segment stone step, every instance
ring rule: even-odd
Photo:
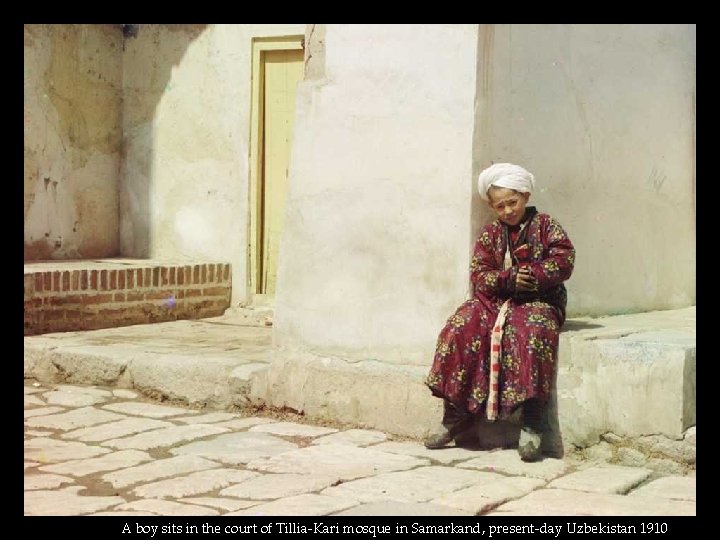
[[[65,381],[82,384],[105,384],[137,389],[149,396],[217,409],[247,405],[295,409],[311,418],[334,421],[421,439],[436,427],[442,412],[441,401],[432,397],[423,382],[429,366],[391,364],[375,360],[351,362],[340,358],[274,348],[266,314],[233,309],[223,317],[62,334],[25,337],[25,376],[49,382]],[[593,446],[608,432],[624,442],[652,435],[678,441],[695,422],[695,363],[694,308],[675,311],[569,321],[561,335],[559,372],[554,403],[550,409],[551,429],[544,441],[546,453],[559,458],[565,448]],[[516,445],[519,427],[510,422],[480,423],[476,428],[490,447]]]
[[[573,446],[585,447],[598,443],[602,434],[610,432],[626,439],[656,434],[679,441],[687,429],[695,425],[696,377],[695,332],[695,307],[685,309],[590,319],[568,320],[560,338],[558,377],[554,396],[549,410],[550,432],[544,442],[545,450],[552,455],[562,453],[562,447]],[[432,397],[423,382],[429,367],[397,365],[375,361],[352,362],[333,357],[279,350],[267,371],[258,374],[253,383],[250,399],[277,407],[288,407],[318,418],[326,417],[416,438],[426,437],[441,417],[441,401]],[[516,445],[519,429],[516,424],[499,422],[492,424],[478,422],[482,438],[494,445]]]
[[[693,323],[692,330],[681,326],[674,328],[630,328],[620,332],[594,331],[576,332],[572,331],[561,334],[557,388],[557,408],[564,435],[583,446],[597,442],[601,433],[612,432],[621,436],[658,434],[675,439],[682,438],[683,432],[696,423],[696,341]]]

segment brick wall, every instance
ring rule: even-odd
[[[25,335],[62,331],[84,330],[186,319],[193,319],[222,315],[230,305],[231,285],[230,265],[223,263],[209,263],[185,265],[150,264],[146,266],[122,268],[88,264],[87,268],[79,269],[77,262],[64,269],[62,263],[52,263],[52,269],[44,271],[39,263],[26,268],[24,277]]]

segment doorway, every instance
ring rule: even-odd
[[[251,133],[250,217],[249,254],[249,295],[254,305],[271,305],[275,292],[279,251],[287,192],[297,84],[303,78],[304,62],[301,36],[284,38],[256,39],[253,43]]]

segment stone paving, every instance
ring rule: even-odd
[[[115,515],[208,516],[395,515],[399,516],[548,515],[606,516],[615,515],[696,515],[696,483],[694,477],[661,475],[648,469],[548,458],[533,464],[521,462],[515,450],[474,450],[460,447],[429,451],[418,441],[402,440],[375,430],[323,426],[230,412],[210,412],[156,403],[130,390],[62,384],[44,384],[25,379],[25,515]]]

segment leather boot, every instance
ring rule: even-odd
[[[444,399],[444,410],[442,424],[439,432],[432,434],[424,440],[424,444],[427,449],[436,449],[445,447],[454,440],[456,436],[460,434],[472,426],[474,419],[469,413],[458,410],[453,404]]]

